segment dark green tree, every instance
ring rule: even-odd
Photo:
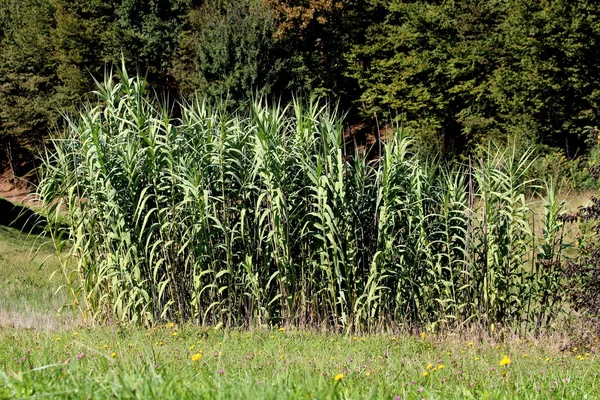
[[[122,0],[114,5],[114,19],[104,37],[104,59],[108,62],[119,63],[122,55],[128,63],[133,65],[141,74],[146,75],[149,81],[156,86],[169,87],[173,86],[173,79],[168,75],[172,60],[177,49],[179,36],[191,5],[200,2],[191,0]]]
[[[2,150],[7,146],[19,146],[31,149],[40,143],[45,132],[59,117],[56,108],[55,92],[58,83],[55,73],[56,66],[51,53],[51,37],[50,30],[53,24],[53,9],[50,3],[44,0],[35,1],[9,0],[0,2],[0,139]]]
[[[172,73],[176,78],[184,95],[199,92],[203,96],[229,98],[231,104],[236,104],[237,100],[246,99],[258,92],[267,93],[277,89],[285,61],[278,56],[273,37],[275,27],[272,10],[265,6],[262,0],[208,0],[200,6],[192,8],[187,17],[184,30],[179,39],[179,49],[173,60]]]
[[[539,143],[566,148],[572,156],[584,145],[579,135],[585,125],[596,125],[597,91],[600,76],[595,58],[598,40],[600,3],[585,0],[569,1],[518,0],[457,2],[448,0],[436,2],[392,0],[374,0],[387,10],[383,19],[368,28],[366,43],[355,45],[346,57],[350,65],[347,74],[356,79],[362,90],[358,101],[365,105],[366,115],[375,113],[395,117],[406,116],[407,126],[433,147],[440,143],[440,150],[462,151],[492,138],[503,140],[510,135],[528,143]]]

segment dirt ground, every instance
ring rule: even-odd
[[[0,197],[17,204],[34,205],[36,202],[33,194],[35,190],[35,186],[32,182],[32,173],[21,177],[15,176],[10,169],[4,169],[0,174]]]

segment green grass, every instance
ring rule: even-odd
[[[72,323],[72,318],[68,315],[59,315],[60,308],[68,302],[68,296],[63,292],[55,293],[62,283],[62,277],[52,275],[59,267],[58,261],[54,258],[51,246],[44,243],[47,239],[28,236],[15,229],[0,226],[0,292],[0,327],[12,326],[28,328],[35,327],[57,328]]]
[[[0,228],[0,253],[2,257],[0,303],[4,320],[0,335],[0,398],[54,398],[85,399],[119,398],[162,399],[319,398],[433,399],[464,398],[597,398],[600,394],[600,363],[596,354],[597,340],[593,338],[573,344],[564,336],[555,335],[535,341],[514,338],[500,342],[492,341],[485,332],[473,332],[463,337],[409,334],[358,337],[298,331],[293,329],[262,329],[251,331],[231,331],[191,326],[165,325],[150,329],[139,327],[108,325],[93,328],[78,326],[67,316],[57,317],[57,311],[66,298],[53,295],[59,281],[48,279],[57,264],[49,248],[43,246],[36,258],[29,255],[35,240],[11,229]],[[498,365],[505,354],[512,362],[504,367]],[[336,382],[333,377],[343,373],[344,378]],[[191,357],[200,353],[200,359],[194,362]],[[42,266],[41,260],[50,257]]]
[[[43,332],[10,329],[0,332],[0,397],[17,398],[44,396],[67,398],[236,398],[357,398],[487,398],[596,398],[600,393],[600,367],[593,343],[576,350],[558,351],[552,341],[537,342],[514,340],[498,344],[476,341],[472,344],[457,338],[421,337],[417,335],[352,337],[290,331],[264,330],[250,332],[224,331],[186,326],[162,327],[154,329],[104,327],[74,331]],[[498,364],[505,354],[512,360],[506,367]],[[192,355],[202,353],[199,361],[192,361]],[[333,379],[338,373],[345,376],[337,382]]]

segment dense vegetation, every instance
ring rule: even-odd
[[[71,113],[94,86],[93,78],[101,76],[106,65],[124,58],[131,70],[137,70],[161,93],[167,89],[169,102],[194,92],[217,98],[227,98],[228,106],[237,106],[257,92],[290,98],[292,92],[333,96],[350,115],[350,121],[406,119],[405,125],[425,150],[446,156],[472,149],[491,138],[502,141],[511,136],[526,144],[545,144],[570,157],[586,153],[585,127],[597,125],[600,74],[596,56],[600,33],[600,3],[589,0],[482,0],[473,2],[409,0],[181,0],[167,1],[124,0],[113,2],[94,0],[7,0],[0,3],[0,135],[3,151],[17,145],[31,148],[42,142],[51,127],[62,123],[57,110]]]
[[[530,197],[544,181],[525,178],[533,161],[531,152],[518,153],[513,145],[505,150],[490,146],[484,155],[467,165],[455,164],[442,168],[412,155],[410,141],[399,128],[391,132],[379,159],[369,161],[364,151],[344,141],[342,121],[328,105],[297,101],[286,107],[257,100],[232,114],[222,105],[196,99],[181,106],[181,119],[172,119],[164,105],[146,95],[145,81],[120,71],[118,81],[108,75],[96,92],[97,100],[78,117],[68,121],[66,136],[57,140],[45,163],[39,193],[51,219],[60,224],[52,233],[58,249],[71,245],[63,272],[82,313],[95,319],[115,319],[153,324],[166,319],[235,326],[266,323],[357,330],[399,325],[414,326],[510,325],[516,329],[536,330],[549,327],[564,307],[560,266],[566,246],[561,217],[564,207],[550,183],[537,213]]]
[[[208,328],[170,323],[147,328],[128,325],[83,326],[68,312],[56,313],[67,300],[65,292],[55,293],[61,277],[52,273],[59,266],[51,245],[39,247],[40,241],[15,229],[0,227],[0,284],[0,399],[40,398],[97,399],[228,399],[232,398],[291,399],[418,399],[427,398],[462,399],[515,397],[533,399],[594,398],[600,393],[598,350],[598,337],[585,337],[579,329],[573,332],[571,341],[564,331],[532,339],[517,338],[498,329],[494,333],[477,330],[458,337],[416,332],[412,335],[400,332],[366,336],[309,332],[277,327],[245,331]],[[28,252],[32,247],[38,250],[35,258]]]

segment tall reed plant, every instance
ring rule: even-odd
[[[381,157],[373,160],[345,140],[341,115],[334,108],[317,101],[270,105],[260,98],[235,113],[197,98],[181,104],[181,118],[171,118],[169,110],[146,93],[146,82],[121,70],[115,79],[108,74],[95,93],[98,101],[85,107],[78,117],[69,119],[64,135],[55,139],[45,158],[39,190],[57,249],[68,249],[61,268],[75,305],[86,318],[137,322],[150,325],[165,320],[193,321],[205,325],[250,326],[265,324],[316,327],[338,330],[368,330],[395,325],[441,327],[471,324],[509,324],[528,328],[551,323],[563,304],[552,296],[561,278],[547,261],[562,257],[564,246],[559,218],[562,208],[553,191],[548,191],[541,234],[533,228],[536,219],[526,195],[537,183],[523,179],[532,161],[531,153],[517,156],[515,152],[490,147],[486,158],[464,165],[443,168],[420,160],[411,151],[411,142],[398,128],[384,143]]]

